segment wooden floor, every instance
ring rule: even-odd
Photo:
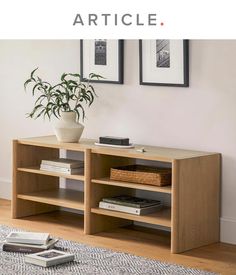
[[[171,254],[169,247],[170,247],[168,233],[166,233],[160,236],[157,236],[156,231],[146,230],[139,231],[141,230],[137,227],[133,228],[122,228],[94,235],[83,235],[83,217],[72,213],[60,212],[55,212],[48,214],[33,216],[22,219],[11,219],[10,201],[0,199],[0,224],[3,224],[24,229],[28,229],[34,231],[43,231],[67,239],[96,246],[108,248],[119,251],[126,252],[137,255],[168,262],[179,264],[186,266],[229,275],[236,275],[236,246],[219,243],[192,250],[181,254]]]

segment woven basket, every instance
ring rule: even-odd
[[[121,167],[111,168],[110,175],[110,179],[113,180],[129,182],[146,184],[160,186],[170,185],[171,183],[171,169],[169,168],[163,168],[153,167],[141,165],[128,165],[130,166],[125,166]]]

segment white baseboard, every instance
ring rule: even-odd
[[[2,178],[0,178],[0,198],[5,199],[11,199],[11,180]]]
[[[228,218],[221,218],[220,221],[220,233],[221,231],[220,238],[221,242],[233,244],[236,244],[236,220]]]

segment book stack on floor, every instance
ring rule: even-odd
[[[53,248],[54,246],[58,241],[59,240],[53,238],[47,233],[24,232],[23,232],[11,232],[6,238],[6,239],[3,245],[3,251],[10,252],[34,253],[44,251]]]
[[[47,233],[23,232],[12,232],[7,236],[3,246],[3,251],[8,252],[15,252],[30,253],[25,256],[25,262],[28,263],[45,267],[47,267],[72,261],[74,260],[74,254],[66,252],[53,249],[58,240],[53,238]]]
[[[43,160],[41,161],[40,170],[47,171],[56,172],[64,174],[74,175],[79,174],[83,174],[84,168],[84,162],[79,160],[68,159],[64,158],[57,158],[59,159]]]
[[[122,196],[118,196],[107,198],[103,198],[99,203],[99,208],[122,212],[137,215],[143,215],[153,213],[159,211],[162,207],[163,206],[161,202],[162,201],[141,198],[130,196],[124,195]]]

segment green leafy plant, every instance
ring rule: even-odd
[[[36,119],[41,116],[46,117],[50,120],[51,116],[54,116],[58,118],[61,116],[61,112],[68,112],[73,111],[76,113],[78,121],[82,118],[84,121],[85,115],[85,106],[90,107],[94,101],[94,98],[98,95],[96,95],[94,87],[91,85],[90,80],[94,79],[98,80],[103,77],[97,74],[91,73],[89,74],[89,78],[81,82],[81,75],[76,73],[62,73],[59,84],[51,85],[48,81],[43,81],[40,77],[36,75],[37,68],[30,73],[30,78],[26,80],[24,84],[25,90],[31,85],[32,96],[37,98],[36,99],[33,110],[29,113],[28,112],[28,117]]]

